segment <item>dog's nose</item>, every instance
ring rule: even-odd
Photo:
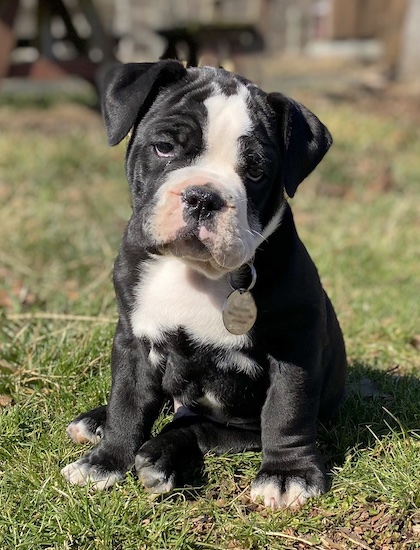
[[[193,186],[186,188],[182,195],[182,199],[186,206],[188,213],[197,220],[210,218],[214,213],[221,210],[225,206],[225,202],[221,196],[215,191],[205,186]]]

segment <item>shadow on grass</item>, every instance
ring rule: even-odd
[[[328,424],[320,425],[318,430],[321,449],[326,460],[328,469],[343,465],[345,458],[349,451],[367,448],[375,444],[376,440],[395,432],[403,434],[416,432],[420,434],[420,379],[413,375],[399,375],[397,369],[387,372],[370,365],[356,363],[350,366],[349,373],[347,396],[335,419]]]

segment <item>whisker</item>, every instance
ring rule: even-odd
[[[265,236],[261,233],[255,230],[251,230],[252,234],[253,234],[260,237],[261,239],[266,241],[267,239],[267,237],[263,237]]]

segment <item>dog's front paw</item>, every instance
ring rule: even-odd
[[[124,472],[117,469],[113,470],[105,466],[103,462],[90,453],[84,457],[64,467],[61,472],[64,478],[72,484],[83,486],[88,484],[93,488],[97,490],[103,490],[109,488],[124,477]]]
[[[265,506],[274,509],[285,507],[296,508],[304,504],[308,498],[322,494],[327,491],[327,484],[325,476],[320,470],[289,474],[271,474],[263,471],[258,474],[251,487],[251,497],[253,501],[262,500]]]
[[[176,474],[169,456],[165,456],[164,452],[160,452],[159,446],[155,444],[155,440],[150,440],[141,448],[135,459],[135,466],[138,477],[144,486],[146,491],[153,494],[160,494],[169,492],[174,489],[176,481]]]

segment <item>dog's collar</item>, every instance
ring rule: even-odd
[[[238,273],[246,266],[248,266],[250,270],[251,280],[250,284],[246,288],[241,285],[236,287],[234,284],[233,278],[233,274],[231,271],[228,275],[228,281],[230,286],[233,291],[238,290],[244,291],[249,291],[254,288],[257,279],[257,275],[256,270],[253,263],[253,260],[251,260],[243,265],[234,273]]]

